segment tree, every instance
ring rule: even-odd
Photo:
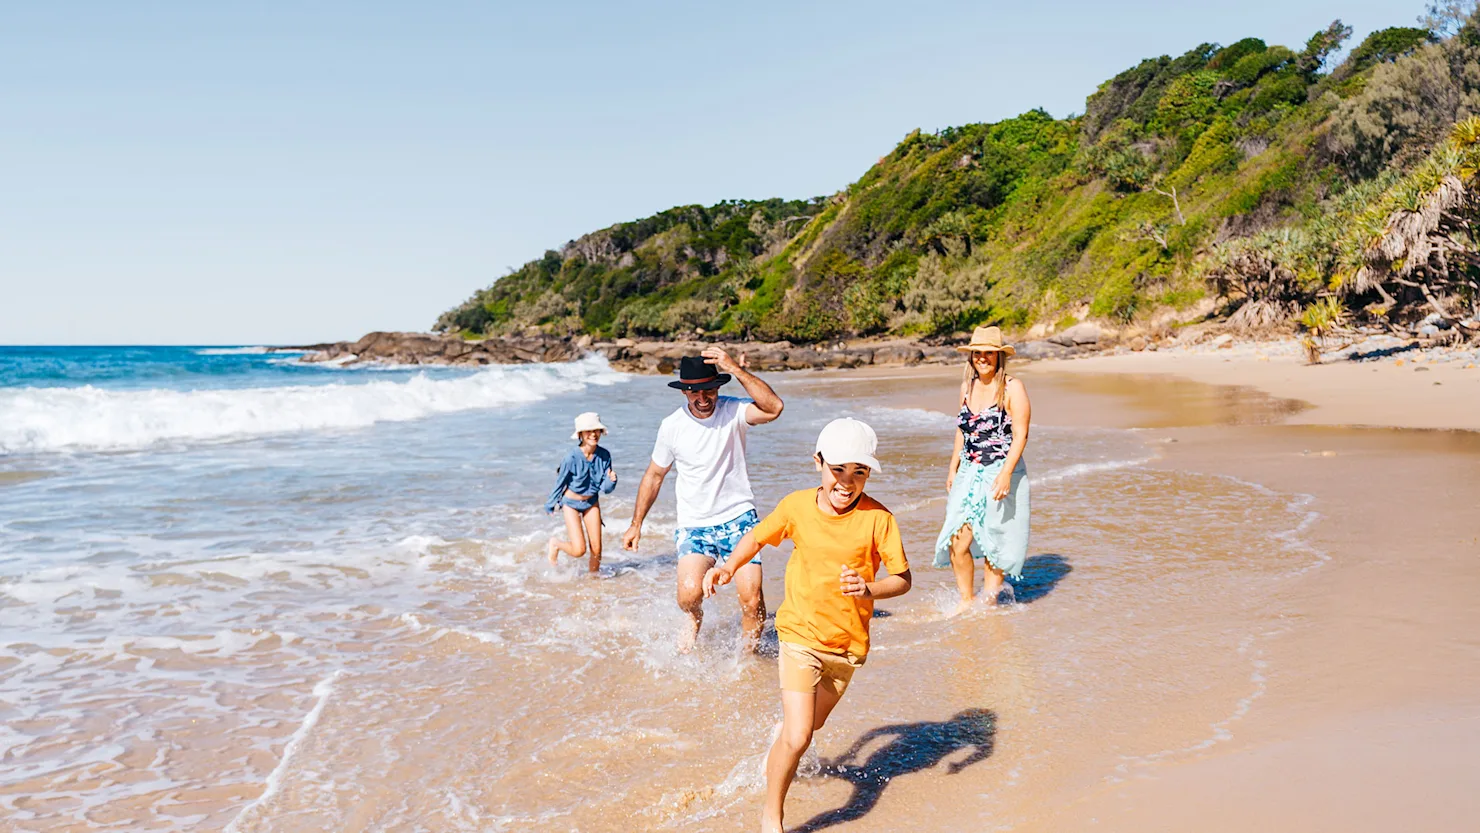
[[[1308,40],[1304,49],[1297,59],[1297,67],[1309,79],[1313,79],[1321,70],[1328,59],[1352,34],[1352,27],[1343,24],[1341,20],[1337,18],[1324,30],[1316,33]]]
[[[1447,37],[1457,33],[1476,10],[1478,0],[1438,0],[1426,4],[1425,13],[1417,18],[1418,22],[1427,29],[1442,37]]]

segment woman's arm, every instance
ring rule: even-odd
[[[948,493],[953,486],[955,477],[960,465],[961,454],[964,444],[964,438],[959,426],[954,433],[953,447],[948,465],[947,487]],[[967,382],[963,382],[960,389],[961,397],[960,401],[961,405],[966,405],[966,398],[969,390]]]
[[[993,486],[993,499],[1002,500],[1010,490],[1010,481],[1012,472],[1022,456],[1029,437],[1031,414],[1030,401],[1025,388],[1020,380],[1013,378],[1008,382],[1007,393],[1007,409],[1012,421],[1013,440],[1001,471],[995,480]]]

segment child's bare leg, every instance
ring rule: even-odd
[[[688,616],[690,621],[683,627],[678,640],[678,650],[682,653],[688,653],[695,644],[702,623],[703,611],[702,578],[714,561],[703,555],[691,554],[680,557],[678,565],[677,602],[679,606]]]
[[[783,827],[784,801],[802,756],[811,743],[816,714],[816,697],[814,693],[782,690],[783,719],[781,730],[768,753],[766,768],[766,797],[761,826],[762,833],[782,833]]]
[[[984,560],[984,579],[983,594],[988,604],[995,605],[1004,582],[1004,574],[992,566],[989,561]]]
[[[551,538],[547,545],[547,555],[552,566],[557,565],[559,553],[563,552],[569,555],[578,557],[584,554],[586,550],[586,542],[581,523],[581,512],[566,505],[562,510],[565,523],[567,540],[563,541],[555,537]]]
[[[741,624],[743,645],[747,650],[755,651],[758,647],[766,615],[766,611],[762,587],[762,570],[760,564],[750,563],[740,569],[735,577],[735,581],[742,614]]]
[[[960,596],[960,602],[955,612],[958,614],[966,611],[970,606],[974,598],[974,566],[970,548],[974,536],[969,524],[964,524],[951,539],[950,546],[951,563]]]
[[[594,573],[598,571],[601,563],[603,542],[602,538],[601,515],[599,505],[594,505],[583,516],[584,529],[586,534],[586,541],[589,548],[588,571]]]

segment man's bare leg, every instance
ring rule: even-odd
[[[677,575],[677,604],[688,615],[690,622],[685,625],[678,638],[678,651],[683,654],[691,651],[695,643],[702,624],[703,612],[702,580],[705,573],[715,560],[702,555],[691,554],[679,557]]]
[[[762,586],[762,569],[760,564],[752,562],[741,568],[735,576],[735,583],[742,613],[741,626],[743,647],[752,652],[757,651],[766,615],[766,611]]]

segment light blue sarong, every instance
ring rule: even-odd
[[[1026,559],[1030,527],[1030,489],[1025,461],[1020,458],[1012,473],[1009,492],[1000,502],[992,499],[992,484],[1006,461],[1000,460],[984,465],[962,459],[956,475],[948,499],[945,523],[936,541],[934,567],[950,567],[950,541],[962,526],[969,524],[972,532],[971,553],[973,558],[985,558],[993,568],[1013,578],[1019,577]]]

